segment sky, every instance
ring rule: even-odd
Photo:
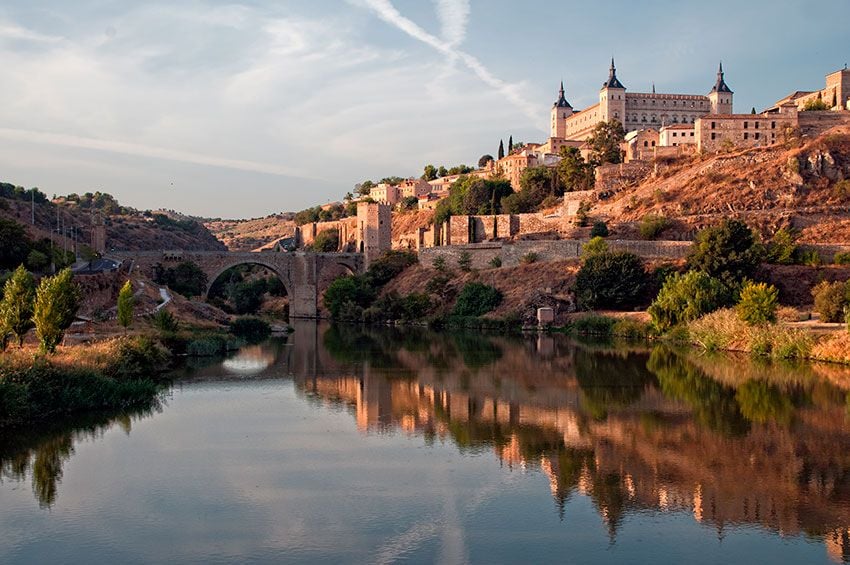
[[[171,209],[199,216],[233,218],[259,217],[339,200],[363,179],[420,175],[424,165],[475,164],[482,154],[495,154],[500,140],[543,141],[548,135],[548,114],[563,79],[567,98],[576,109],[595,103],[613,55],[621,81],[631,90],[686,93],[705,94],[711,88],[721,58],[739,113],[763,108],[791,91],[823,88],[825,74],[843,67],[850,59],[846,22],[847,0],[822,0],[814,10],[808,2],[750,0],[702,2],[654,0],[594,3],[565,0],[248,0],[238,3],[224,1],[4,0],[0,5],[0,180],[57,194],[102,190],[139,209]]]

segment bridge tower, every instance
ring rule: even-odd
[[[364,266],[368,268],[369,264],[391,248],[392,241],[391,210],[389,205],[373,202],[360,202],[357,207],[357,252],[364,254]]]

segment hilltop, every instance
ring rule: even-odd
[[[244,220],[210,219],[204,220],[204,227],[231,251],[251,251],[272,243],[282,238],[293,237],[295,230],[294,213],[282,213],[274,214],[261,218]]]
[[[729,217],[740,218],[766,237],[783,227],[796,229],[802,243],[843,243],[850,238],[850,124],[833,127],[817,136],[797,138],[787,143],[708,156],[697,155],[666,161],[656,161],[645,176],[595,204],[589,215],[604,219],[611,224],[617,237],[636,237],[638,223],[648,215],[663,216],[674,223],[661,237],[665,239],[689,239],[696,230]]]
[[[130,250],[182,249],[191,250],[225,250],[224,245],[201,223],[191,218],[172,211],[141,211],[121,205],[110,195],[103,193],[74,194],[49,201],[43,193],[36,192],[34,224],[32,220],[32,193],[8,183],[0,183],[0,219],[11,220],[23,225],[33,239],[48,238],[52,233],[57,240],[61,239],[56,234],[57,222],[66,229],[68,243],[74,239],[87,248],[91,242],[92,217],[94,213],[102,216],[106,230],[107,249]]]

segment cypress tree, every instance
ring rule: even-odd
[[[498,150],[498,160],[500,160],[504,158],[505,154],[503,140],[500,140],[500,142]]]
[[[756,114],[756,111],[755,107],[752,107],[751,114],[754,115]]]
[[[508,150],[508,154],[510,154],[513,150],[512,134],[509,138]]]
[[[62,340],[65,331],[71,324],[79,307],[81,297],[79,287],[73,282],[71,270],[67,268],[52,277],[46,277],[42,279],[36,291],[33,319],[42,352],[53,353]]]
[[[117,307],[117,318],[120,325],[126,329],[131,325],[133,319],[134,301],[133,290],[131,282],[128,279],[121,289],[118,296]]]
[[[14,335],[17,339],[19,346],[22,346],[25,335],[33,326],[33,306],[35,295],[35,284],[33,276],[21,264],[14,272],[3,288],[3,297],[0,303],[0,338],[4,345],[9,334]]]

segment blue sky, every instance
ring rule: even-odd
[[[718,61],[722,58],[738,111],[764,107],[792,90],[820,88],[825,74],[850,61],[846,0],[824,0],[814,9],[807,2],[716,1],[709,4],[681,1],[606,2],[466,0],[374,0],[129,2],[97,0],[6,0],[0,7],[0,51],[5,85],[0,90],[0,179],[58,194],[102,190],[137,208],[168,208],[205,216],[254,217],[338,199],[364,178],[419,174],[424,164],[474,163],[482,153],[495,153],[500,139],[543,140],[547,134],[548,112],[561,79],[565,81],[568,99],[576,109],[594,103],[612,55],[617,59],[618,75],[630,91],[648,90],[653,80],[659,92],[706,93],[712,85]]]

